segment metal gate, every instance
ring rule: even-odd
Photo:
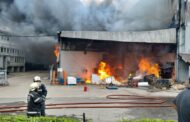
[[[0,70],[0,86],[5,86],[9,85],[7,78],[7,71],[5,70]]]

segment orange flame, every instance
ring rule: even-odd
[[[59,44],[56,44],[55,47],[54,54],[58,59],[59,55],[59,48],[60,48]]]
[[[85,81],[86,84],[90,84],[91,82],[92,81],[88,79],[86,80]]]
[[[153,74],[158,78],[159,76],[160,68],[158,64],[154,64],[149,61],[148,59],[144,58],[142,58],[139,63],[139,65],[138,65],[141,72],[144,72],[148,74],[148,75]]]
[[[98,75],[99,75],[101,80],[105,79],[106,78],[111,76],[110,66],[104,62],[102,60],[99,64],[98,71]]]

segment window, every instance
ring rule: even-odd
[[[1,52],[3,52],[3,47],[1,47]]]
[[[14,57],[12,55],[10,58],[11,63],[12,62],[14,62]]]
[[[6,52],[6,48],[4,46],[3,51],[4,52]]]
[[[17,62],[17,57],[15,57],[15,62]]]

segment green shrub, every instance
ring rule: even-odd
[[[17,115],[15,116],[11,115],[0,115],[0,122],[80,122],[80,120],[76,118],[70,117],[32,117],[28,118],[27,116],[23,115]]]
[[[125,120],[126,119],[119,121],[117,122],[176,122],[173,120],[167,120],[155,119],[145,118],[143,119],[139,119]]]

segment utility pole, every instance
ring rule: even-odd
[[[179,54],[179,50],[180,36],[181,22],[181,12],[182,4],[182,0],[178,0],[178,8],[177,17],[177,21],[176,36],[176,49],[177,47],[176,54],[176,80],[178,83],[179,79],[179,59],[180,61],[179,57],[180,59]]]

